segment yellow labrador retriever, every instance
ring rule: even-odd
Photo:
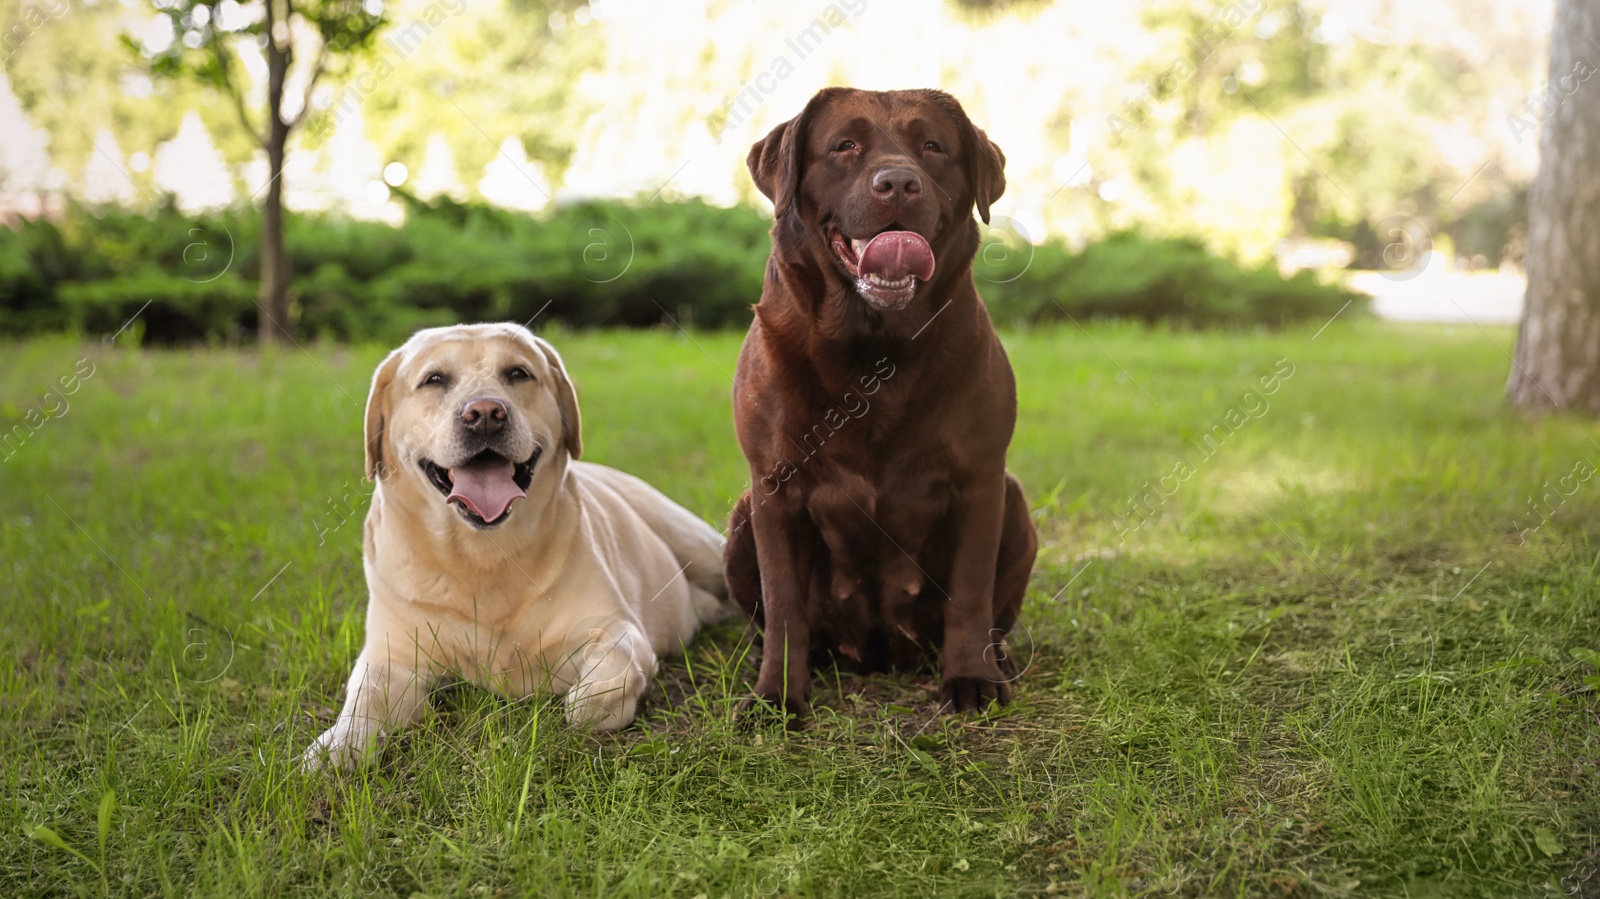
[[[351,765],[388,733],[422,715],[430,688],[451,672],[513,698],[549,688],[563,695],[569,721],[607,730],[629,725],[661,655],[679,650],[703,624],[724,615],[726,592],[721,566],[723,539],[716,530],[636,477],[582,461],[579,408],[574,387],[555,348],[516,324],[484,324],[422,330],[384,360],[374,375],[365,418],[366,472],[376,485],[364,529],[364,566],[370,594],[365,643],[348,683],[348,696],[338,719],[304,754],[306,767]]]

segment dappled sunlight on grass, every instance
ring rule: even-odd
[[[167,876],[209,892],[321,895],[331,889],[454,895],[509,878],[533,891],[633,896],[746,894],[752,883],[789,895],[1120,894],[1531,894],[1588,858],[1598,822],[1590,650],[1600,650],[1595,599],[1600,481],[1576,481],[1539,503],[1579,463],[1600,461],[1591,422],[1519,419],[1500,408],[1505,361],[1483,334],[1352,321],[1326,330],[1197,334],[1124,326],[1064,327],[1003,335],[1019,376],[1021,415],[1009,463],[1025,482],[1044,543],[1011,653],[1025,670],[1013,705],[986,718],[940,718],[936,676],[818,674],[815,721],[801,734],[735,729],[731,706],[748,687],[758,655],[741,623],[718,626],[664,669],[636,727],[608,736],[567,727],[548,697],[507,703],[470,687],[447,690],[430,720],[394,740],[367,772],[312,780],[290,774],[293,756],[332,716],[363,629],[361,402],[383,347],[137,353],[57,340],[7,345],[0,419],[10,429],[84,356],[95,371],[0,467],[0,550],[9,580],[0,685],[5,827],[51,826],[71,847],[95,847],[97,803],[116,791],[106,868],[129,892],[156,893]],[[717,524],[748,477],[729,422],[729,383],[739,334],[557,333],[583,402],[586,457],[639,474]],[[22,838],[0,846],[0,875],[29,892],[60,892],[92,873],[71,854]],[[1194,445],[1283,358],[1295,371],[1204,460]],[[1187,458],[1195,471],[1143,527],[1127,531],[1129,502]]]

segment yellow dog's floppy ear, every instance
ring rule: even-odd
[[[394,380],[401,361],[402,351],[398,349],[391,352],[378,367],[374,375],[366,406],[364,432],[365,442],[365,472],[368,479],[376,482],[384,473],[385,459],[384,448],[386,427],[390,412],[389,388]]]
[[[564,445],[573,461],[579,459],[582,453],[581,420],[575,389],[561,357],[553,346],[541,338],[530,334],[531,339],[549,364],[554,382],[551,386],[557,400],[562,421]]]

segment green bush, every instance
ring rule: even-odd
[[[1149,322],[1165,321],[1192,326],[1284,326],[1297,321],[1331,317],[1356,295],[1340,287],[1323,284],[1309,271],[1285,279],[1272,264],[1249,269],[1208,253],[1198,241],[1181,238],[1147,238],[1124,231],[1088,246],[1079,254],[1070,254],[1050,244],[1035,248],[1031,263],[1011,255],[999,265],[989,265],[981,253],[974,267],[980,290],[997,321],[1037,323],[1060,319],[1133,318]],[[1026,262],[1026,270],[1017,276],[1018,269]]]
[[[293,215],[285,236],[293,263],[292,314],[298,331],[311,338],[397,340],[421,326],[473,320],[560,321],[572,326],[649,327],[670,321],[707,328],[744,327],[760,291],[769,246],[767,217],[749,208],[723,209],[699,202],[636,204],[605,200],[572,204],[535,217],[479,205],[406,199],[411,211],[400,227],[327,215]],[[258,216],[245,210],[186,217],[169,206],[148,213],[72,208],[60,221],[25,221],[0,231],[0,334],[57,331],[112,333],[142,308],[143,338],[155,342],[242,342],[257,326]],[[1303,274],[1286,280],[1270,267],[1249,269],[1209,254],[1192,239],[1148,239],[1124,232],[1072,254],[1058,242],[1000,252],[987,243],[974,267],[980,290],[999,322],[1039,323],[1061,318],[1129,317],[1199,326],[1275,326],[1336,313],[1353,295]]]

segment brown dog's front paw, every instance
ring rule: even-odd
[[[770,696],[758,692],[748,696],[741,702],[734,717],[740,726],[748,729],[778,720],[780,715],[787,730],[798,731],[804,727],[804,720],[809,714],[809,706],[805,699],[793,696],[783,696],[776,693]]]
[[[1011,687],[999,674],[991,677],[951,676],[945,678],[941,688],[941,701],[943,710],[950,714],[986,709],[991,703],[1006,704],[1011,700]]]

